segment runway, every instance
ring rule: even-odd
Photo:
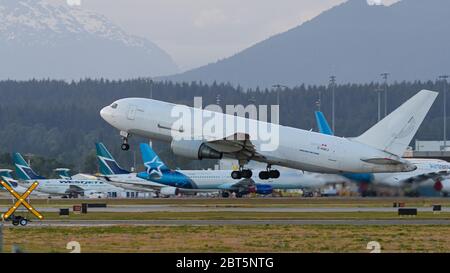
[[[311,212],[321,213],[358,212],[397,212],[398,208],[388,207],[239,207],[227,206],[229,207],[220,206],[216,207],[212,206],[189,206],[167,205],[113,205],[106,208],[89,208],[87,212],[134,213],[157,212],[262,212],[272,213],[281,212],[296,212],[300,213]],[[63,205],[58,207],[43,207],[35,206],[36,209],[41,212],[59,212],[59,208],[71,208]],[[419,207],[417,212],[432,212],[432,207]],[[450,212],[450,207],[442,207],[442,212]],[[4,206],[0,206],[0,211],[5,211],[8,207]]]
[[[235,225],[341,225],[364,226],[368,225],[373,226],[400,225],[450,225],[450,220],[436,219],[424,219],[403,218],[399,219],[373,220],[355,220],[351,219],[329,220],[48,220],[31,222],[27,227],[83,227],[106,226],[182,226],[186,225],[193,226],[212,226]]]

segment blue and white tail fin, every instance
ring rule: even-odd
[[[72,178],[69,173],[70,171],[70,169],[66,168],[58,168],[54,170],[60,178],[68,180],[71,180]]]
[[[110,175],[125,174],[129,174],[130,172],[120,167],[116,161],[107,149],[105,145],[102,143],[96,143],[96,148],[97,158],[99,163],[100,169],[100,173],[103,175]]]
[[[149,145],[149,144],[145,143],[141,143],[140,146],[141,153],[143,160],[145,166],[148,174],[151,175],[155,174],[159,176],[160,177],[162,177],[164,171],[170,170],[162,161]]]
[[[3,178],[4,180],[13,179],[12,174],[13,171],[9,169],[0,169],[0,178]]]
[[[323,113],[319,111],[316,111],[315,113],[316,121],[318,128],[319,132],[323,134],[330,135],[334,135],[334,133],[330,127]]]
[[[12,176],[12,173],[13,171],[9,169],[0,169],[0,179],[9,185],[10,187],[15,188],[19,185],[17,183]],[[0,185],[0,189],[4,190],[4,187]]]
[[[24,159],[20,153],[14,153],[13,155],[13,159],[15,166],[16,173],[19,179],[26,180],[30,180],[47,179],[35,173]]]

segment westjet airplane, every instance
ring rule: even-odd
[[[372,183],[374,184],[397,188],[408,188],[413,189],[426,187],[433,188],[438,192],[450,189],[450,183],[447,179],[450,174],[450,164],[446,161],[438,159],[431,159],[405,158],[405,160],[416,166],[418,168],[412,172],[384,173],[372,173],[362,174],[346,173],[342,175],[351,180],[361,183]],[[335,135],[322,112],[316,112],[315,115],[318,128],[320,133],[331,135]]]
[[[48,179],[37,174],[36,174],[24,159],[20,153],[14,153],[13,158],[16,170],[16,173],[19,179],[18,183],[26,187],[35,182],[39,183],[37,190],[44,193],[52,195],[57,195],[71,197],[76,197],[80,195],[87,195],[94,192],[108,193],[121,192],[122,189],[108,184],[102,181],[86,179],[83,180],[79,179]]]
[[[71,177],[69,173],[70,171],[70,169],[66,168],[58,168],[54,170],[61,179],[65,179],[68,180],[72,179],[72,175]]]
[[[198,192],[203,190],[210,191],[221,191],[223,197],[228,197],[230,193],[235,193],[237,197],[253,192],[264,195],[271,194],[274,189],[317,189],[329,183],[335,183],[343,180],[331,175],[326,175],[309,173],[305,174],[300,171],[294,170],[281,170],[279,179],[275,179],[263,180],[258,178],[254,179],[242,179],[238,181],[230,177],[228,170],[173,170],[166,166],[164,163],[148,144],[142,143],[140,146],[142,157],[146,168],[146,172],[138,173],[138,177],[154,182],[194,192]]]
[[[16,181],[12,176],[12,173],[13,171],[9,169],[0,169],[0,179],[1,179],[5,182],[18,193],[22,194],[28,189],[24,187],[23,188],[20,184],[19,186],[17,179]],[[36,190],[32,192],[32,195],[44,195],[44,194]],[[7,190],[5,189],[4,189],[0,184],[0,190]]]
[[[307,171],[323,173],[366,173],[409,172],[417,168],[414,164],[402,158],[403,154],[438,95],[437,92],[422,90],[374,126],[358,137],[352,138],[343,138],[251,119],[150,99],[138,98],[127,98],[118,100],[102,109],[100,114],[104,120],[119,130],[123,139],[122,150],[129,150],[128,137],[133,134],[156,140],[171,142],[171,148],[176,155],[197,159],[219,159],[223,157],[238,159],[240,167],[238,171],[233,171],[231,175],[233,179],[252,178],[252,171],[244,167],[251,160],[267,163],[267,169],[259,173],[260,179],[276,178],[280,177],[280,172],[271,168],[276,165]],[[274,132],[269,141],[258,133],[264,127],[270,132]],[[204,129],[212,127],[215,123],[218,127],[212,134]],[[256,132],[249,128],[258,128]],[[180,137],[188,134],[187,138]]]

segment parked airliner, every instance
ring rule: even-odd
[[[86,179],[48,179],[37,174],[36,174],[24,159],[20,153],[13,153],[13,160],[15,165],[16,173],[19,179],[18,183],[25,187],[31,185],[34,181],[39,183],[37,190],[44,193],[52,195],[56,195],[72,197],[76,197],[80,195],[87,195],[92,192],[112,193],[116,192],[117,193],[123,191],[122,189],[108,184],[103,181]]]
[[[228,170],[173,170],[168,167],[164,163],[148,144],[140,143],[141,154],[146,168],[146,172],[138,173],[138,177],[154,182],[192,191],[197,192],[203,190],[218,190],[222,192],[223,197],[229,196],[229,193],[236,193],[237,198],[245,194],[252,192],[265,195],[272,193],[274,189],[317,189],[329,183],[335,183],[341,180],[334,175],[328,175],[309,173],[303,173],[297,170],[281,170],[279,179],[275,179],[263,180],[258,178],[252,179],[245,178],[238,181],[230,177]]]

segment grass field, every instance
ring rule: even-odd
[[[381,244],[382,252],[450,252],[450,228],[442,226],[291,226],[257,225],[259,226],[179,226],[167,227],[151,226],[147,227],[137,226],[87,227],[30,228],[18,229],[8,228],[4,229],[5,252],[9,252],[13,244],[18,245],[24,252],[69,252],[66,248],[67,242],[75,240],[81,243],[81,252],[370,252],[366,249],[368,241],[376,241]]]
[[[264,220],[271,219],[275,220],[288,219],[378,219],[402,219],[407,220],[411,217],[399,217],[396,212],[322,212],[318,213],[314,212],[222,212],[217,212],[90,212],[87,214],[74,214],[72,213],[68,216],[61,217],[58,213],[43,213],[45,219],[52,220],[131,220],[244,220]],[[450,213],[446,212],[435,214],[431,212],[420,212],[412,219],[450,219]]]
[[[69,252],[65,245],[70,241],[77,241],[81,244],[82,252],[370,252],[365,248],[370,241],[380,242],[383,252],[450,252],[450,228],[446,226],[421,225],[365,226],[341,225],[238,225],[212,226],[122,226],[90,227],[64,227],[30,226],[26,228],[19,227],[14,228],[8,223],[4,228],[4,252],[10,252],[13,245],[18,245],[24,252]],[[392,207],[392,202],[403,202],[410,207],[430,207],[430,212],[419,212],[415,219],[450,219],[450,213],[444,212],[437,214],[431,213],[431,205],[436,204],[450,206],[450,199],[390,198],[309,198],[206,199],[188,198],[184,199],[148,199],[106,200],[107,206],[132,205],[156,205],[226,207],[381,207]],[[72,214],[68,217],[61,217],[56,213],[44,213],[45,219],[70,220],[204,220],[237,220],[328,219],[401,219],[406,221],[412,218],[400,218],[396,212],[253,212],[227,211],[183,212],[92,212],[85,214]],[[105,202],[105,200],[89,200],[33,199],[32,204],[41,207],[67,207],[87,201],[91,203],[98,202]],[[0,205],[10,205],[11,199],[0,200]]]
[[[400,198],[242,198],[238,199],[234,198],[176,198],[134,199],[108,199],[102,200],[90,199],[86,200],[78,199],[31,199],[32,205],[57,207],[58,206],[70,206],[83,203],[106,203],[110,206],[119,205],[168,205],[191,206],[233,207],[303,207],[388,207],[392,207],[394,202],[404,202],[407,206],[424,207],[430,207],[434,204],[439,204],[445,207],[450,207],[450,198]],[[0,205],[8,206],[12,203],[11,199],[4,198],[0,200]]]

